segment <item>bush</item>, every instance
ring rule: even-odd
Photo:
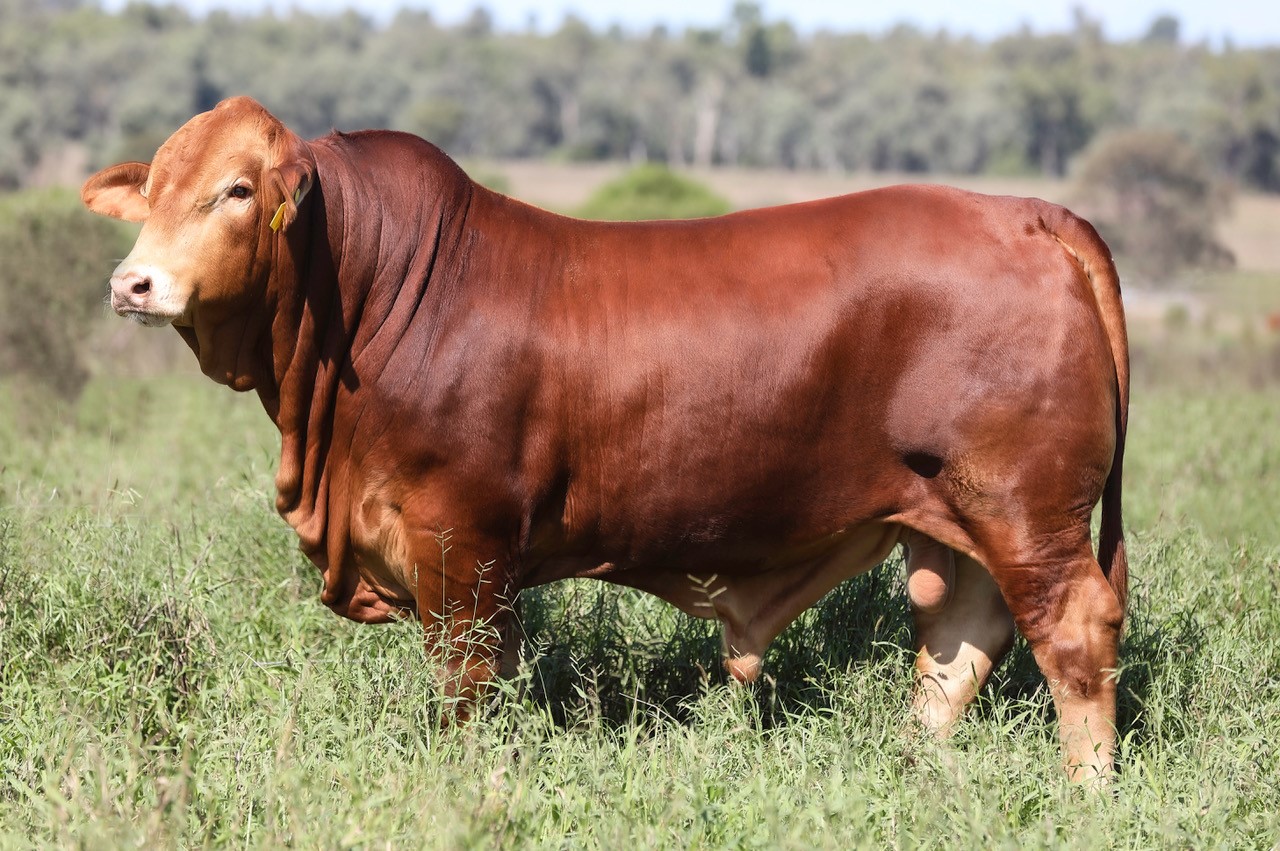
[[[1149,129],[1117,132],[1101,140],[1084,155],[1078,178],[1080,192],[1094,223],[1116,253],[1125,257],[1140,275],[1156,282],[1189,268],[1219,268],[1234,265],[1234,255],[1216,239],[1215,225],[1228,206],[1227,194],[1211,177],[1209,168],[1196,150],[1170,132]]]
[[[50,389],[60,398],[70,400],[77,396],[89,375],[82,349],[92,323],[103,311],[103,295],[112,264],[128,252],[131,240],[128,228],[87,212],[73,192],[64,190],[21,193],[0,197],[0,378],[13,379],[41,390]]]
[[[699,182],[677,174],[662,165],[646,164],[632,169],[620,177],[601,186],[577,212],[583,218],[605,220],[677,219],[713,216],[727,213],[732,209],[730,203]]]

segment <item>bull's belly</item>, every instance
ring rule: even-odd
[[[764,609],[778,606],[781,600],[805,600],[798,613],[840,583],[882,563],[905,532],[897,523],[869,522],[803,542],[775,543],[756,541],[750,545],[685,547],[638,560],[606,557],[593,553],[542,558],[525,576],[522,586],[529,587],[567,578],[594,578],[644,590],[696,617],[751,621]]]
[[[839,583],[881,563],[899,541],[903,529],[898,523],[871,521],[808,537],[739,534],[699,543],[684,541],[646,550],[640,555],[621,555],[622,549],[599,544],[590,547],[574,546],[561,539],[562,546],[523,553],[523,563],[513,564],[517,586],[530,587],[566,578],[595,578],[633,587],[655,595],[693,616],[751,620],[760,606],[776,606],[779,600],[800,597],[807,599],[802,610]],[[409,544],[412,532],[396,499],[382,488],[366,486],[360,506],[351,519],[351,562],[356,593],[398,610],[413,608],[416,589],[415,570]]]

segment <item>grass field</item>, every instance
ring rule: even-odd
[[[582,580],[539,589],[522,600],[532,656],[519,678],[502,684],[478,721],[446,730],[416,624],[362,627],[333,616],[318,600],[320,580],[271,506],[277,439],[255,399],[217,388],[189,370],[138,380],[103,367],[76,404],[62,408],[0,381],[0,847],[374,847],[507,848],[1180,847],[1275,848],[1280,836],[1280,344],[1239,320],[1275,303],[1275,269],[1205,281],[1202,297],[1216,318],[1156,314],[1135,327],[1135,383],[1125,480],[1133,595],[1121,659],[1118,775],[1111,792],[1092,796],[1065,785],[1047,688],[1024,644],[1019,643],[954,739],[940,743],[922,735],[908,719],[910,623],[897,560],[836,590],[780,638],[766,658],[766,680],[748,690],[724,683],[716,630],[642,595]],[[102,337],[97,359],[134,364],[127,338],[150,346],[160,337],[121,324]]]
[[[921,736],[907,720],[909,622],[895,561],[841,588],[780,639],[767,660],[769,681],[749,691],[724,684],[713,630],[645,597],[585,582],[561,584],[528,596],[525,618],[537,655],[520,680],[504,685],[484,718],[460,730],[438,730],[439,709],[415,626],[361,627],[332,616],[318,601],[319,580],[270,506],[274,440],[256,404],[184,375],[146,381],[97,380],[64,426],[45,438],[25,434],[11,406],[0,430],[0,696],[0,841],[9,846],[52,843],[88,846],[218,844],[315,847],[426,844],[436,847],[614,847],[623,842],[670,847],[1017,846],[1271,846],[1280,836],[1280,648],[1280,555],[1274,518],[1280,495],[1280,395],[1239,387],[1195,392],[1166,387],[1135,400],[1126,485],[1135,594],[1122,660],[1119,774],[1113,795],[1085,796],[1062,782],[1047,690],[1025,647],[1019,645],[955,740],[940,744]]]

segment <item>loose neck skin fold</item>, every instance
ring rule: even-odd
[[[264,231],[273,242],[261,314],[246,317],[240,351],[251,349],[252,357],[239,356],[252,375],[269,379],[252,384],[282,435],[281,458],[276,477],[277,509],[298,533],[302,548],[323,571],[336,558],[344,558],[347,517],[330,517],[328,494],[335,477],[345,480],[361,413],[355,391],[363,382],[377,380],[414,318],[420,322],[449,297],[458,276],[453,254],[474,188],[465,173],[433,146],[405,134],[359,133],[333,135],[305,145],[316,166],[314,182],[292,225],[278,234]]]

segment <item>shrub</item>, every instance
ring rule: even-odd
[[[673,172],[664,166],[653,164],[645,164],[632,169],[620,177],[601,186],[577,212],[583,218],[609,220],[676,219],[705,217],[723,214],[731,210],[730,203],[699,182]]]
[[[88,377],[83,348],[93,320],[103,313],[102,301],[111,264],[129,252],[130,238],[127,227],[87,212],[73,192],[61,190],[22,193],[0,197],[0,377],[51,391],[67,401],[77,396]]]
[[[1168,131],[1138,129],[1114,133],[1095,144],[1085,153],[1078,175],[1078,187],[1094,223],[1116,253],[1125,257],[1140,275],[1154,281],[1166,279],[1185,269],[1233,266],[1234,255],[1219,242],[1215,234],[1216,221],[1226,211],[1228,196],[1215,182],[1207,166],[1195,149]]]

